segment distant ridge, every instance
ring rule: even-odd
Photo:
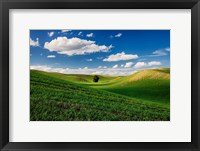
[[[169,80],[170,78],[170,69],[168,68],[156,68],[158,69],[154,69],[142,70],[136,73],[129,76],[127,76],[128,81],[130,82],[144,79],[164,79]]]

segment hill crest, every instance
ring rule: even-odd
[[[150,69],[138,71],[138,72],[129,76],[127,76],[127,80],[130,82],[135,81],[146,79],[160,79],[169,80],[170,78],[170,69],[168,68],[158,68],[156,69]]]

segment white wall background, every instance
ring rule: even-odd
[[[191,10],[172,10],[10,10],[10,84],[10,141],[13,142],[100,142],[160,142],[191,142]],[[171,60],[171,108],[171,120],[168,122],[138,122],[134,121],[126,122],[73,122],[67,121],[59,122],[30,122],[29,119],[29,71],[29,29],[171,29],[171,46],[170,50]]]

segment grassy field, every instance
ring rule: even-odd
[[[116,77],[108,76],[99,76],[100,78],[98,83],[93,83],[93,75],[69,75],[57,73],[51,73],[33,70],[30,71],[30,97],[31,121],[166,121],[170,120],[170,70],[166,68],[164,69],[154,69],[141,71],[132,75],[124,77],[120,76]]]

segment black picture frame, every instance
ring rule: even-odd
[[[199,0],[94,0],[26,0],[0,0],[0,47],[0,117],[0,149],[3,151],[14,151],[29,150],[29,151],[36,150],[76,150],[74,151],[83,150],[131,150],[138,151],[136,150],[145,151],[153,150],[166,151],[184,151],[200,151],[200,107],[199,96],[198,91],[200,87],[200,77],[199,79],[200,71],[200,4]],[[37,142],[32,143],[28,142],[9,142],[9,9],[191,9],[191,25],[192,29],[191,34],[192,65],[191,93],[192,107],[191,119],[192,119],[191,125],[192,127],[191,134],[192,138],[190,142],[131,142],[133,143],[127,142],[120,143],[114,142],[97,142],[93,143],[89,142],[85,143],[81,142],[56,142],[52,143],[42,142],[41,143]]]

